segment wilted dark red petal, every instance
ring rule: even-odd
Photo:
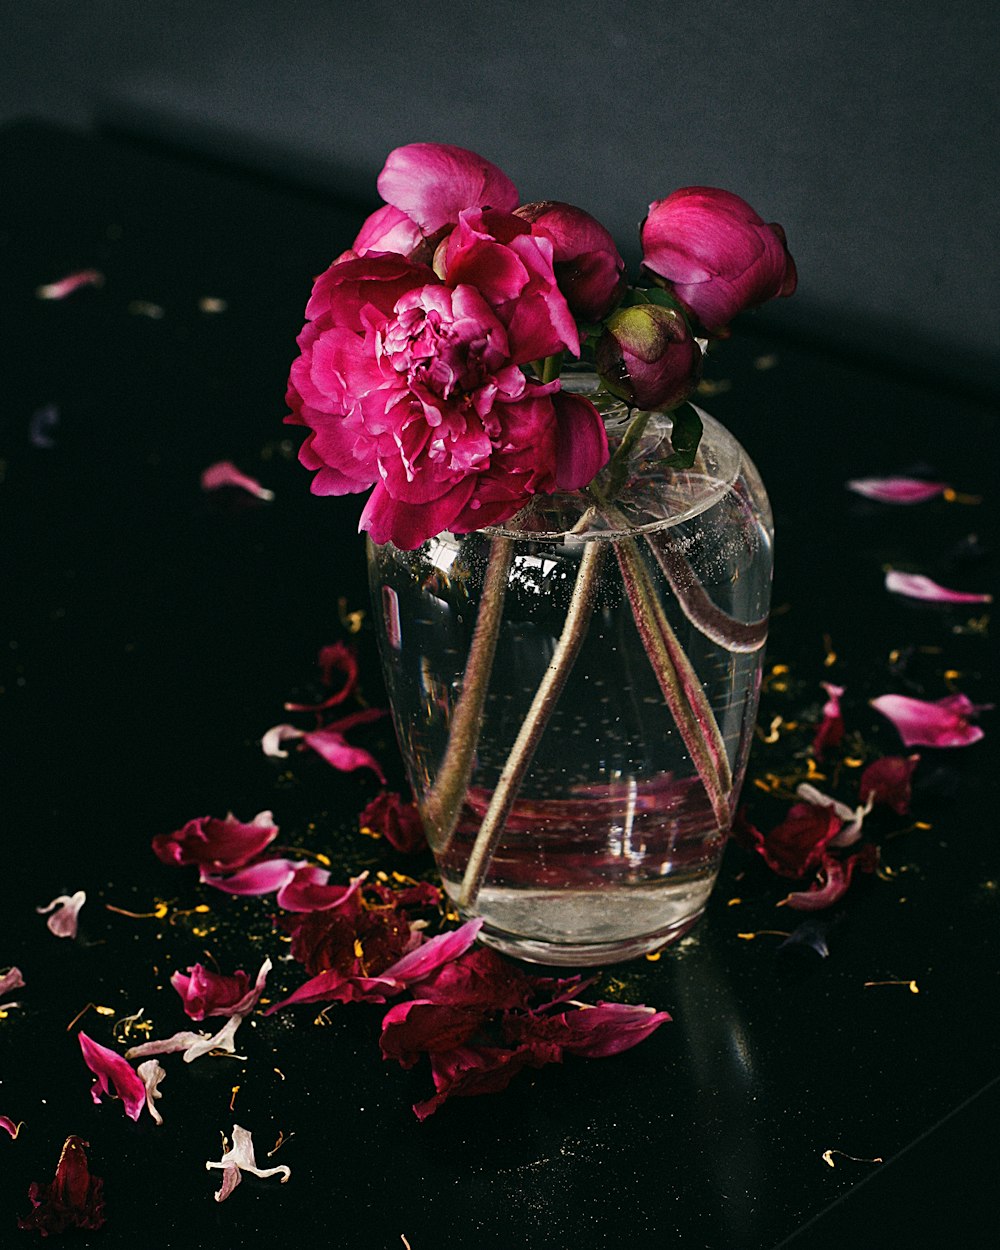
[[[400,794],[393,793],[382,793],[369,803],[359,815],[360,828],[382,835],[397,851],[408,854],[427,849],[425,830],[418,810],[414,802],[405,802]]]
[[[452,1050],[468,1041],[483,1026],[485,1016],[481,1011],[418,1000],[413,1000],[393,1006],[383,1019],[380,1046],[384,1059],[394,1059],[405,1068],[412,1067],[423,1053]]]
[[[534,994],[533,978],[511,961],[507,960],[488,947],[480,947],[471,949],[424,980],[420,986],[420,998],[434,1003],[456,1007],[474,1007],[494,1011],[527,1007]]]
[[[738,817],[734,831],[743,844],[758,852],[772,870],[784,877],[797,878],[805,876],[819,867],[829,844],[840,830],[842,822],[832,807],[818,806],[808,803],[796,803],[789,811],[785,819],[768,834],[763,834],[748,822],[742,814]]]
[[[910,805],[912,775],[920,759],[919,753],[908,756],[886,756],[867,766],[862,773],[859,785],[859,795],[865,803],[870,797],[876,805],[887,806],[898,815],[907,815]]]
[[[847,892],[855,870],[873,872],[878,863],[878,848],[871,844],[866,844],[845,859],[838,859],[829,854],[820,865],[818,878],[808,890],[790,893],[783,902],[795,910],[821,910],[837,902]]]
[[[264,810],[247,823],[239,821],[230,813],[224,820],[206,816],[193,819],[174,833],[153,837],[152,844],[154,853],[165,863],[173,865],[199,865],[215,871],[226,871],[246,864],[262,852],[277,836],[278,828],[274,825],[271,812]]]
[[[540,1067],[549,1062],[560,1062],[562,1057],[560,1049],[545,1042],[521,1046],[514,1050],[492,1047],[472,1047],[464,1046],[431,1055],[432,1074],[437,1093],[431,1098],[413,1106],[414,1112],[421,1121],[431,1115],[450,1097],[475,1096],[502,1091],[525,1066]]]
[[[21,1229],[38,1231],[44,1236],[63,1233],[69,1228],[98,1229],[105,1223],[103,1211],[102,1178],[90,1175],[85,1148],[88,1144],[76,1135],[67,1138],[62,1148],[54,1179],[50,1184],[32,1183],[29,1189],[29,1198],[34,1208],[27,1217],[19,1218],[18,1225]]]

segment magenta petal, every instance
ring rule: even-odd
[[[953,590],[944,587],[924,575],[912,574],[891,570],[886,573],[885,582],[885,590],[911,598],[932,602],[953,603],[992,603],[992,595],[987,593],[971,593]]]
[[[389,155],[377,183],[382,198],[413,220],[425,234],[432,234],[444,226],[457,223],[460,212],[468,208],[491,208],[509,212],[515,208],[519,199],[516,187],[500,169],[475,153],[456,146],[431,143],[415,143],[395,149]]]
[[[911,777],[921,757],[917,753],[909,756],[886,756],[871,763],[862,772],[859,784],[859,794],[862,801],[887,806],[899,816],[908,814],[911,797]]]
[[[45,300],[61,300],[77,290],[87,286],[100,287],[104,282],[104,274],[95,269],[85,269],[70,274],[59,280],[51,283],[41,285],[36,288],[36,297]]]
[[[386,785],[386,778],[377,760],[367,750],[350,745],[342,735],[357,724],[372,722],[386,714],[382,709],[365,709],[330,724],[321,729],[304,734],[303,742],[315,751],[329,764],[340,771],[351,771],[361,768],[367,768],[375,772],[382,783]]]
[[[199,877],[202,883],[230,894],[254,896],[266,894],[279,890],[292,879],[296,870],[307,861],[293,861],[282,858],[274,858],[250,865],[225,876],[213,875],[203,868]]]
[[[215,973],[199,964],[189,967],[187,974],[177,971],[171,976],[171,983],[181,996],[186,1014],[191,1018],[199,1021],[211,1016],[247,1015],[253,1010],[260,998],[266,983],[266,977],[272,966],[270,959],[265,958],[253,987],[243,969],[230,976]]]
[[[19,1126],[9,1117],[5,1115],[0,1115],[0,1128],[7,1132],[14,1141],[19,1134]]]
[[[929,702],[905,696],[888,694],[872,700],[871,705],[894,724],[906,746],[956,747],[970,744],[984,738],[984,730],[970,723],[970,719],[989,707],[973,705],[966,695],[950,696],[935,702]]]
[[[552,1044],[567,1052],[590,1058],[607,1057],[624,1051],[638,1044],[671,1018],[669,1014],[641,1005],[601,1002],[595,1005],[582,1005],[574,1010],[553,1015],[533,1015],[509,1018],[507,1024],[517,1042],[539,1040]]]
[[[806,891],[793,892],[786,897],[783,903],[796,910],[822,910],[837,902],[846,893],[856,868],[872,872],[878,863],[878,850],[869,843],[845,859],[837,859],[832,856],[825,857],[820,867],[816,882]]]
[[[948,489],[947,483],[937,482],[928,482],[923,480],[903,477],[853,479],[845,484],[847,489],[865,497],[884,503],[901,504],[916,504],[938,496]]]
[[[471,947],[483,923],[483,919],[474,919],[467,922],[455,930],[440,934],[424,943],[384,970],[379,979],[392,982],[402,987],[411,986],[460,956]]]
[[[255,479],[241,472],[232,461],[226,460],[214,463],[203,471],[200,479],[201,489],[207,492],[226,487],[234,487],[244,490],[262,500],[270,502],[274,499],[274,492],[264,487]]]
[[[342,906],[356,896],[368,873],[363,873],[346,885],[331,886],[327,884],[330,875],[328,871],[308,864],[301,864],[291,878],[279,891],[276,897],[277,905],[286,911],[297,912],[323,911]]]
[[[560,391],[551,397],[556,416],[558,433],[555,475],[560,490],[574,490],[584,488],[607,463],[609,454],[605,424],[593,404],[582,396]]]
[[[91,1090],[93,1101],[100,1104],[103,1094],[110,1094],[113,1085],[114,1092],[122,1101],[127,1115],[136,1121],[146,1103],[146,1088],[143,1081],[122,1056],[96,1043],[81,1031],[78,1037],[85,1062],[97,1078]]]
[[[152,842],[153,851],[162,862],[173,865],[198,865],[216,871],[223,871],[244,865],[261,853],[277,836],[278,831],[270,811],[261,811],[249,823],[241,822],[231,813],[224,819],[202,817],[191,820],[181,829],[168,835],[157,835]]]

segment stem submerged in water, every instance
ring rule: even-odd
[[[426,796],[421,806],[421,813],[432,849],[441,855],[448,847],[468,788],[482,723],[482,714],[492,669],[504,604],[507,582],[514,555],[514,541],[499,535],[492,538],[481,599],[460,694],[450,723],[447,747],[433,787]]]
[[[586,635],[594,604],[599,570],[603,551],[599,540],[585,543],[565,622],[551,659],[506,762],[476,837],[457,900],[459,907],[468,909],[473,906],[491,862],[508,816],[547,723],[557,703]]]

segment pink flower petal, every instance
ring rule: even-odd
[[[859,784],[859,795],[868,802],[886,806],[900,816],[908,814],[911,796],[911,777],[921,757],[917,754],[906,756],[887,756],[875,761],[863,770]]]
[[[157,1125],[163,1124],[163,1117],[153,1103],[163,1097],[158,1087],[166,1075],[166,1071],[156,1059],[149,1059],[138,1065],[137,1072],[145,1087],[145,1106]]]
[[[382,198],[414,221],[426,235],[432,234],[444,226],[457,223],[461,210],[471,208],[489,208],[509,212],[516,207],[519,199],[516,187],[498,167],[471,151],[450,145],[430,143],[414,143],[396,149],[389,154],[377,183]]]
[[[834,904],[846,893],[856,868],[869,872],[874,871],[878,861],[878,850],[873,844],[867,844],[845,859],[838,859],[828,855],[821,864],[816,882],[806,891],[793,892],[786,897],[783,903],[796,910],[821,910]]]
[[[971,593],[953,590],[944,587],[926,576],[890,570],[886,573],[885,587],[889,592],[924,601],[950,603],[992,603],[992,595],[987,593]]]
[[[510,1015],[505,1022],[505,1031],[510,1041],[521,1043],[540,1041],[557,1046],[563,1051],[590,1058],[606,1057],[623,1052],[638,1044],[671,1018],[670,1014],[640,1005],[600,1002],[593,1006],[581,1004],[574,1010],[552,1015],[540,1014]]]
[[[211,871],[225,871],[243,866],[260,854],[277,837],[278,831],[270,811],[261,811],[249,823],[241,822],[230,812],[224,820],[208,816],[193,819],[177,831],[168,835],[157,835],[152,842],[153,851],[163,863],[182,866],[197,865]]]
[[[926,501],[939,495],[949,488],[947,483],[927,481],[904,477],[854,479],[846,483],[847,489],[865,497],[881,502],[895,504],[914,504]]]
[[[353,746],[347,742],[344,733],[355,725],[369,723],[386,715],[383,709],[370,708],[347,716],[320,729],[304,734],[303,740],[306,745],[315,751],[329,764],[340,771],[352,771],[362,768],[373,770],[383,784],[388,784],[379,762],[365,749]]]
[[[240,1181],[242,1172],[246,1171],[260,1178],[266,1178],[277,1175],[281,1177],[281,1183],[285,1183],[290,1178],[291,1170],[287,1165],[279,1165],[269,1168],[259,1168],[256,1162],[251,1133],[238,1125],[233,1126],[233,1145],[225,1150],[220,1161],[206,1161],[206,1170],[219,1169],[224,1173],[222,1187],[215,1195],[216,1201],[224,1201]]]
[[[844,822],[843,826],[827,845],[835,847],[843,847],[852,845],[860,839],[864,819],[870,813],[873,803],[870,797],[865,803],[853,809],[833,797],[824,794],[808,783],[802,783],[796,787],[796,796],[815,806],[830,808],[840,820]]]
[[[16,1140],[19,1134],[20,1129],[20,1125],[15,1123],[11,1118],[5,1115],[0,1115],[0,1128],[6,1131],[11,1136],[12,1140]]]
[[[333,682],[335,672],[341,674],[342,680],[338,689],[324,700],[316,704],[309,704],[285,702],[285,711],[320,711],[339,704],[347,699],[353,692],[357,683],[359,670],[357,656],[352,648],[340,641],[320,649],[318,661],[322,676],[323,685],[329,687]]]
[[[963,694],[949,696],[934,703],[905,696],[889,694],[872,700],[871,705],[894,724],[906,746],[957,747],[970,744],[984,738],[984,731],[969,721],[980,713],[993,705],[975,705]]]
[[[200,483],[203,491],[211,491],[225,487],[234,487],[242,489],[262,500],[269,502],[274,499],[274,492],[264,487],[255,479],[243,473],[232,461],[224,460],[212,464],[201,473]]]
[[[350,884],[331,886],[327,884],[330,875],[328,871],[308,864],[301,864],[295,873],[278,891],[276,901],[279,907],[290,912],[302,912],[323,911],[342,906],[354,897],[367,877],[366,872],[351,880]]]
[[[104,275],[96,269],[85,269],[70,274],[59,280],[36,288],[36,297],[45,300],[62,300],[75,291],[83,287],[90,286],[98,287],[104,284]]]
[[[266,957],[258,973],[255,984],[251,987],[246,973],[241,969],[231,976],[215,973],[199,964],[189,967],[187,974],[177,971],[171,976],[171,983],[181,996],[186,1014],[195,1020],[216,1016],[248,1015],[257,1004],[265,987],[267,976],[272,966],[270,959]]]
[[[203,867],[199,878],[202,883],[230,894],[245,896],[257,896],[275,892],[291,881],[300,866],[307,865],[307,861],[294,861],[283,858],[271,858],[249,865],[225,876],[213,875]]]
[[[822,708],[822,720],[813,739],[812,750],[817,759],[822,759],[826,749],[835,749],[843,741],[845,730],[840,704],[840,700],[845,692],[844,688],[824,681],[822,685],[829,698]]]
[[[41,915],[51,913],[46,923],[49,931],[58,937],[71,939],[77,937],[79,912],[86,901],[86,892],[81,890],[75,892],[72,896],[66,895],[57,896],[46,906],[36,908],[36,912]]]
[[[81,1030],[78,1037],[85,1062],[97,1078],[91,1090],[93,1101],[99,1105],[104,1094],[110,1094],[112,1084],[115,1093],[122,1101],[126,1114],[137,1121],[146,1102],[146,1088],[143,1081],[123,1057],[93,1041]]]
[[[16,966],[12,966],[0,976],[0,996],[20,988],[24,987],[25,983],[21,972]]]

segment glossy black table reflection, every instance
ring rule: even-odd
[[[737,935],[787,925],[779,885],[732,847],[707,915],[689,940],[661,958],[613,970],[619,995],[670,1010],[675,1021],[627,1056],[525,1074],[502,1096],[454,1101],[422,1126],[409,1109],[430,1087],[428,1074],[383,1065],[377,1049],[378,1007],[260,1017],[239,1037],[248,1059],[168,1066],[161,1127],[91,1103],[71,1021],[88,1003],[151,1016],[160,1034],[182,1026],[168,974],[206,956],[250,969],[273,944],[266,902],[219,899],[153,859],[148,841],[196,814],[274,810],[285,840],[324,850],[341,872],[401,863],[355,829],[373,784],[302,756],[288,767],[263,759],[259,736],[313,679],[316,653],[366,601],[358,499],[314,500],[283,421],[283,386],[311,277],[352,239],[363,211],[126,141],[23,124],[0,137],[6,192],[2,202],[4,609],[4,876],[0,960],[24,971],[23,1006],[0,1020],[0,1111],[26,1123],[16,1143],[0,1134],[0,1229],[26,1211],[28,1182],[49,1179],[64,1136],[80,1133],[106,1186],[108,1225],[78,1245],[215,1247],[235,1238],[267,1244],[478,1247],[880,1245],[891,1229],[906,1244],[990,1245],[997,1061],[996,727],[966,752],[938,753],[953,775],[951,791],[921,800],[922,828],[884,844],[885,878],[861,880],[835,915],[828,959],[778,957],[774,940]],[[883,563],[939,569],[962,538],[977,533],[977,585],[995,578],[994,412],[982,403],[762,335],[752,322],[714,358],[707,406],[745,442],[770,487],[779,533],[770,662],[787,664],[804,692],[831,677],[849,686],[855,709],[892,686],[888,655],[913,646],[912,680],[936,698],[950,669],[975,701],[989,702],[988,641],[969,613],[910,605],[881,591]],[[982,503],[889,511],[848,496],[846,478],[908,469],[920,461]],[[218,1179],[203,1168],[235,1121],[252,1129],[261,1156],[283,1131],[290,1183],[247,1182],[222,1206],[211,1200]],[[199,491],[200,470],[228,458],[275,490],[274,502]],[[51,939],[34,907],[81,887],[89,893],[77,942]],[[38,285],[92,265],[106,282],[56,303],[35,298]],[[371,634],[359,633],[364,689],[373,703],[382,698]],[[387,725],[371,741],[402,782]],[[892,749],[875,713],[860,711],[861,727]],[[155,899],[169,900],[173,921],[122,915],[152,911]],[[89,1010],[90,1033],[107,1043],[107,1021]],[[823,1161],[827,1149],[883,1162]],[[295,969],[279,962],[274,984],[294,984]]]

